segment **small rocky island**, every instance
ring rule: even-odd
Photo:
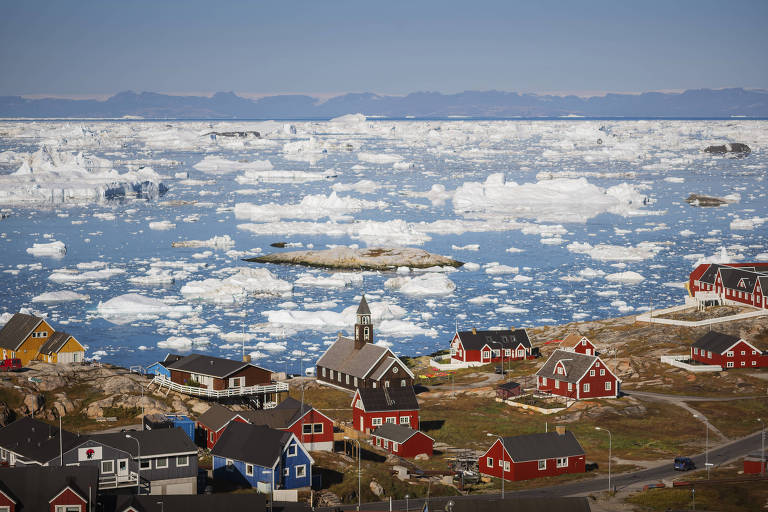
[[[327,250],[311,250],[276,253],[250,258],[243,260],[249,262],[291,264],[325,268],[355,270],[393,270],[398,267],[425,268],[440,266],[460,267],[464,263],[447,257],[430,253],[422,249],[408,248],[393,248],[377,247],[361,249],[355,249],[348,247],[337,247]]]
[[[708,196],[699,194],[695,194],[691,193],[685,201],[693,206],[704,207],[716,207],[730,203],[725,199],[712,196]]]

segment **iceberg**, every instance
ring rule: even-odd
[[[181,288],[180,292],[185,298],[206,301],[221,304],[230,304],[242,301],[248,296],[263,297],[287,297],[292,295],[293,285],[286,281],[279,279],[267,269],[261,268],[241,268],[239,269],[226,269],[237,273],[227,278],[223,279],[210,278],[199,281],[190,281]]]
[[[66,253],[66,246],[63,242],[55,241],[54,242],[38,244],[38,243],[33,244],[33,247],[26,249],[26,252],[37,257],[42,256],[63,257]]]
[[[89,299],[88,295],[78,293],[71,291],[57,291],[55,292],[47,292],[36,296],[31,299],[32,302],[53,303],[61,303],[81,300],[84,301]]]
[[[397,277],[386,280],[384,284],[385,287],[397,290],[402,293],[415,296],[450,295],[455,290],[456,286],[452,281],[443,274],[437,273],[429,273],[411,277]]]

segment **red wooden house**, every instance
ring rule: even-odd
[[[479,331],[474,328],[470,331],[456,331],[450,345],[450,350],[452,362],[475,362],[484,364],[494,362],[528,359],[533,359],[531,342],[525,329]]]
[[[768,366],[768,357],[761,350],[742,339],[714,331],[710,331],[691,345],[691,359],[701,363],[721,366],[723,370],[734,368],[758,368]]]
[[[353,427],[361,432],[368,433],[374,429],[387,423],[392,424],[404,425],[415,429],[419,429],[419,406],[412,386],[400,387],[360,388],[356,391],[351,404],[353,411]]]
[[[191,385],[213,390],[220,390],[270,384],[272,376],[270,371],[247,362],[220,358],[199,354],[191,354],[168,364],[171,382],[182,385]]]
[[[705,264],[699,265],[690,275],[686,286],[691,296],[698,302],[705,305],[712,304],[738,303],[768,310],[768,263],[764,262],[751,263]]]
[[[596,347],[588,338],[579,334],[572,333],[565,337],[561,342],[558,348],[568,351],[589,355],[596,355]]]
[[[48,511],[53,512],[72,511],[87,512],[94,503],[98,486],[98,470],[95,466],[81,467],[31,466],[0,468],[0,510],[9,512],[32,511]],[[89,498],[94,498],[94,502],[89,503]]]
[[[200,437],[204,439],[203,445],[208,449],[212,449],[231,421],[236,421],[244,423],[249,423],[242,415],[243,411],[233,411],[217,403],[213,403],[210,408],[197,419],[197,428],[200,433]]]
[[[761,454],[750,454],[744,458],[743,463],[743,472],[746,474],[758,474],[762,473],[764,474],[768,473],[768,464],[765,462],[768,461],[768,457],[765,457]]]
[[[497,439],[479,460],[479,473],[499,478],[503,477],[510,482],[548,476],[554,476],[566,473],[585,473],[585,453],[573,434],[561,427],[554,432],[531,434]]]
[[[614,398],[618,397],[620,381],[598,356],[582,354],[559,349],[554,351],[547,361],[536,374],[538,391],[549,393],[574,399],[601,398]]]
[[[385,424],[375,429],[371,434],[371,444],[375,446],[383,449],[393,454],[406,458],[411,458],[423,454],[429,456],[433,456],[433,451],[434,439],[418,430],[415,430],[405,425],[401,425],[385,423]]]

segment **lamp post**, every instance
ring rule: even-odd
[[[361,507],[361,452],[359,440],[355,439],[351,439],[350,437],[344,436],[344,440],[351,440],[357,442],[358,474],[358,503],[357,510],[359,511]]]
[[[499,345],[500,349],[498,350],[500,351],[502,380],[505,380],[506,378],[504,362],[504,348],[501,342],[496,341],[492,341],[493,344],[495,344]]]
[[[765,425],[762,419],[758,417],[757,421],[761,423],[762,428],[761,435],[761,475],[765,475],[765,448],[764,444],[765,440]]]
[[[141,495],[140,480],[140,472],[141,468],[140,453],[140,444],[139,440],[130,434],[126,434],[126,438],[133,439],[137,444],[137,452],[138,454],[136,459],[137,463],[137,495]]]
[[[500,442],[501,442],[502,446],[502,463],[501,468],[502,466],[501,481],[501,498],[504,499],[504,495],[505,467],[505,455],[506,451],[503,437],[497,434],[491,433],[487,433],[487,436],[492,437],[497,437]]]
[[[709,426],[706,417],[702,416],[694,415],[695,417],[702,420],[705,424],[706,433],[705,442],[705,466],[707,470],[707,479],[709,480],[710,467],[710,463],[708,461],[708,438]]]
[[[270,501],[270,512],[272,512],[273,508],[274,494],[274,466],[271,471],[262,470],[262,474],[267,474],[268,472],[271,476],[271,480]]]
[[[599,427],[595,427],[596,430],[604,431],[608,432],[609,436],[609,445],[608,468],[608,491],[610,496],[612,487],[611,486],[611,474],[612,442],[612,436],[611,432],[607,428]]]
[[[410,511],[409,510],[409,503],[408,501],[410,496],[408,495],[410,494],[406,494],[405,496],[406,504],[406,512]]]

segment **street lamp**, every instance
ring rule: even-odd
[[[700,419],[705,423],[706,434],[705,449],[705,466],[707,470],[707,479],[709,480],[710,463],[708,461],[708,439],[709,425],[706,417],[702,416],[694,415],[695,418]]]
[[[504,495],[505,467],[505,455],[506,451],[503,437],[497,434],[491,433],[487,433],[487,436],[492,437],[497,437],[501,441],[502,447],[502,463],[501,468],[502,466],[501,481],[501,498],[504,499]]]
[[[343,436],[345,440],[352,440],[357,443],[358,473],[358,505],[357,510],[359,511],[361,507],[361,465],[360,467],[361,461],[361,452],[359,440],[353,439],[347,436]]]
[[[501,366],[502,380],[506,380],[505,368],[504,363],[504,348],[501,342],[496,341],[492,341],[491,343],[499,345],[500,349]]]
[[[612,453],[611,455],[612,449],[612,435],[610,431],[606,428],[599,427],[595,427],[596,430],[604,431],[608,432],[609,436],[609,445],[608,468],[608,491],[610,496],[612,487],[611,486],[611,463]]]
[[[262,469],[262,474],[268,474],[268,472],[271,476],[271,480],[270,501],[270,512],[272,512],[273,508],[274,494],[274,466],[271,471],[263,470]]]
[[[765,471],[765,448],[764,444],[765,438],[765,425],[762,419],[758,417],[757,421],[761,422],[762,427],[761,438],[761,475],[765,476],[764,475]]]
[[[130,434],[126,434],[125,437],[128,438],[133,439],[137,444],[138,456],[133,460],[137,460],[137,495],[141,493],[140,484],[140,472],[141,468],[140,453],[140,444],[139,440]]]
[[[410,494],[406,494],[405,496],[406,504],[406,512],[410,511],[409,510],[409,507],[408,500],[410,496],[408,495]]]

